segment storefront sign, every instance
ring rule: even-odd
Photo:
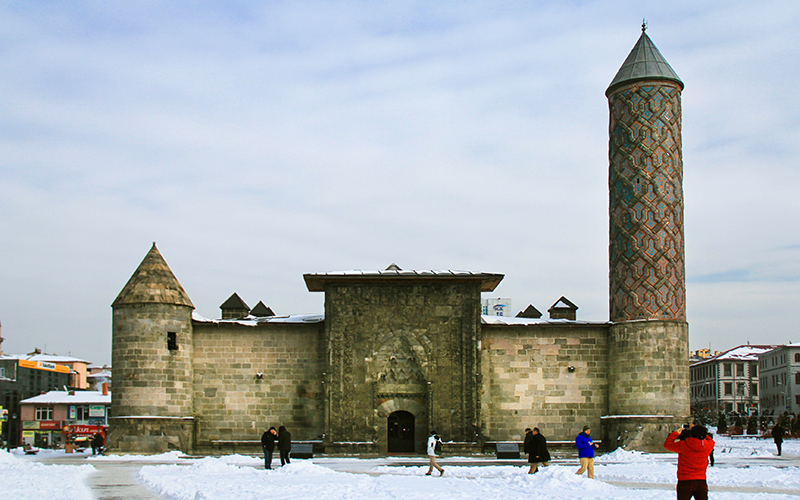
[[[90,406],[89,407],[89,417],[104,417],[105,415],[106,407],[103,405],[92,405]]]
[[[60,421],[39,421],[39,429],[42,430],[60,430],[62,426]]]
[[[69,367],[64,365],[59,365],[54,363],[35,361],[24,360],[20,359],[18,362],[20,367],[36,369],[52,371],[63,373],[69,373],[70,371]]]
[[[68,425],[70,426],[65,426],[62,430],[63,433],[78,436],[86,436],[93,435],[101,431],[101,427],[92,425]]]

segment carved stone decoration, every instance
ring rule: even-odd
[[[397,335],[390,338],[377,352],[375,363],[379,370],[375,378],[377,386],[377,396],[388,394],[396,395],[405,394],[424,394],[426,389],[427,381],[423,371],[418,353],[424,355],[421,345],[417,345],[415,350],[407,338],[401,335]]]

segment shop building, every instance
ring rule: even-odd
[[[20,410],[22,431],[21,436],[21,443],[36,447],[61,448],[77,439],[90,437],[97,433],[105,435],[109,408],[111,404],[111,394],[107,391],[52,391],[20,401]]]

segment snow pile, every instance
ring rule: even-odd
[[[155,455],[96,455],[87,457],[87,460],[96,461],[130,462],[146,462],[169,463],[176,463],[187,460],[188,456],[178,450]]]
[[[99,457],[85,456],[86,461],[116,461],[129,468],[128,462],[141,462],[138,480],[163,498],[173,500],[252,500],[270,498],[293,500],[320,498],[327,500],[419,500],[431,498],[469,500],[505,500],[509,498],[546,498],[550,500],[674,500],[678,455],[617,450],[596,458],[594,480],[576,475],[578,459],[557,460],[534,475],[527,474],[528,466],[522,459],[518,465],[495,464],[484,458],[478,466],[474,457],[447,457],[440,462],[445,469],[444,477],[424,475],[428,468],[422,457],[395,457],[364,459],[341,457],[320,457],[310,460],[296,460],[286,466],[264,471],[262,457],[246,455],[194,458],[175,452],[151,456],[130,455]],[[708,468],[708,481],[715,500],[784,500],[800,498],[800,468],[795,466],[800,455],[800,440],[784,442],[784,458],[775,457],[775,444],[770,440],[718,436],[717,466]],[[85,485],[93,466],[45,465],[36,461],[58,459],[57,452],[42,450],[37,456],[26,456],[18,449],[14,455],[0,451],[0,498],[74,500],[93,497]],[[70,458],[85,458],[79,454]],[[96,462],[98,467],[109,465]]]
[[[86,478],[96,470],[89,464],[77,466],[65,465],[47,465],[26,460],[17,457],[6,451],[0,450],[0,498],[17,500],[32,499],[63,500],[81,500],[93,497],[90,489],[86,484]]]

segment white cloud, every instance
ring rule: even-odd
[[[687,85],[683,95],[688,302],[693,347],[729,348],[728,326],[750,297],[781,297],[789,309],[798,292],[797,116],[797,4],[775,1],[761,4],[697,2],[646,6],[631,2],[535,5],[486,3],[374,5],[299,2],[165,7],[159,2],[0,7],[1,93],[6,97],[0,122],[0,308],[7,351],[26,352],[37,346],[109,362],[110,304],[154,240],[202,314],[210,317],[234,290],[252,305],[261,299],[279,313],[321,312],[323,295],[305,292],[302,273],[355,268],[384,268],[393,261],[405,268],[456,268],[507,273],[496,294],[544,310],[563,294],[579,305],[581,319],[607,320],[607,106],[603,93],[637,38],[642,13],[649,19],[651,37]],[[776,342],[796,331],[788,314],[754,308],[738,324],[747,332],[768,321]]]

